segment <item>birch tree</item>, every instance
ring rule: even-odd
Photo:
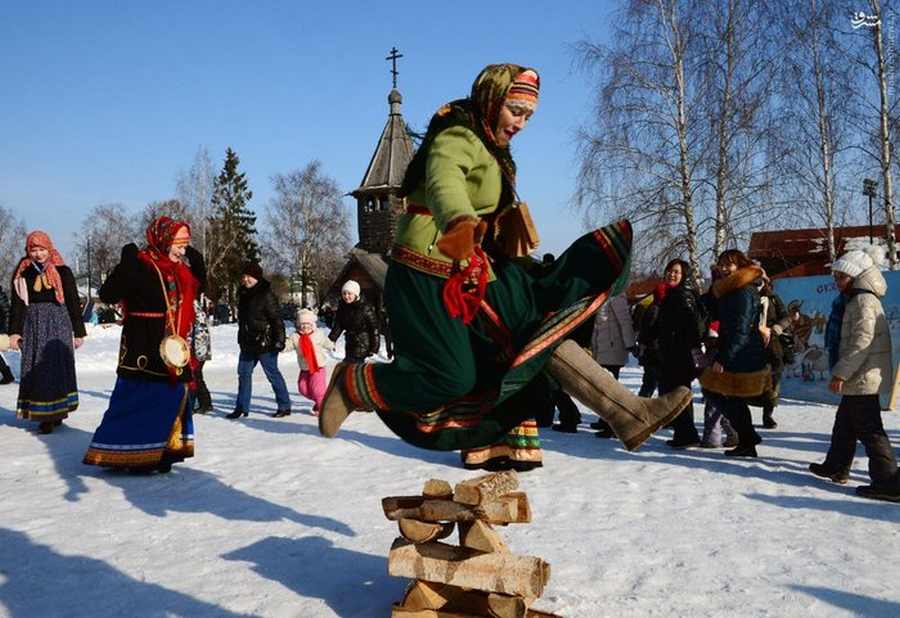
[[[205,261],[209,262],[209,254],[207,244],[209,221],[213,213],[212,200],[215,182],[215,175],[212,163],[207,149],[201,145],[197,151],[190,169],[179,172],[176,178],[176,195],[179,201],[184,204],[190,216],[193,225],[192,234],[192,242],[204,256]]]
[[[320,299],[340,270],[350,246],[350,220],[342,200],[342,194],[336,182],[322,171],[321,163],[315,160],[298,170],[273,176],[272,182],[275,193],[267,207],[266,254],[276,268],[287,274],[289,281],[299,279],[302,298],[305,305],[307,291],[313,287]]]
[[[794,11],[782,16],[784,39],[789,42],[784,55],[784,70],[779,85],[782,100],[780,132],[784,156],[779,163],[784,181],[780,187],[797,218],[805,224],[823,228],[825,249],[832,263],[837,257],[834,229],[844,222],[848,199],[841,199],[841,177],[847,175],[852,135],[851,119],[857,114],[856,77],[846,56],[847,52],[841,41],[839,25],[847,16],[839,6],[825,0],[805,0]]]
[[[704,95],[696,91],[696,60],[691,26],[696,15],[695,4],[684,0],[631,0],[612,23],[618,24],[611,37],[614,43],[610,48],[583,40],[576,49],[583,67],[597,79],[597,94],[592,120],[579,133],[580,174],[575,196],[576,204],[583,209],[588,219],[628,217],[636,227],[638,250],[632,252],[641,268],[658,269],[663,261],[685,254],[695,273],[699,273],[700,246],[694,199],[698,184],[695,175],[703,155],[698,122],[696,98]]]

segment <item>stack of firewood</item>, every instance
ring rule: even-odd
[[[512,554],[493,526],[531,522],[531,514],[526,493],[517,491],[518,477],[514,471],[486,475],[461,482],[453,488],[444,480],[428,480],[421,495],[383,498],[382,504],[387,519],[398,521],[401,536],[395,540],[389,553],[388,566],[390,575],[413,578],[402,601],[393,605],[392,618],[453,618],[476,617],[511,618],[558,618],[551,614],[532,609],[531,604],[541,595],[550,575],[550,565],[537,557]],[[458,525],[459,545],[439,542],[452,534]]]

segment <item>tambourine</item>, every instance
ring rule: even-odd
[[[187,341],[183,338],[177,335],[168,335],[162,339],[159,349],[160,355],[164,363],[168,366],[176,369],[180,369],[186,366],[190,359],[190,350]]]

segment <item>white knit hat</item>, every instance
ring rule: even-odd
[[[353,280],[347,280],[343,285],[341,289],[342,292],[349,292],[359,298],[361,289],[359,284]]]
[[[309,323],[315,325],[317,322],[317,315],[314,311],[307,309],[301,309],[297,311],[297,316],[296,318],[297,324]]]
[[[872,258],[866,253],[860,250],[851,250],[844,254],[836,261],[831,266],[832,272],[842,272],[853,278],[857,277],[863,272],[874,265]]]

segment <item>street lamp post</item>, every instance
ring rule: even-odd
[[[863,179],[863,195],[868,196],[869,216],[869,240],[870,246],[873,242],[873,205],[872,201],[875,196],[876,198],[877,181],[867,178]]]

